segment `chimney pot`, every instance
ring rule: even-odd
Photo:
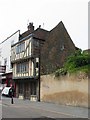
[[[33,22],[31,23],[29,23],[28,27],[27,25],[28,31],[29,29],[32,33],[34,30]]]

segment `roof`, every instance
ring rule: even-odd
[[[20,35],[20,40],[16,43],[12,45],[12,47],[21,42],[31,37],[32,37],[39,40],[45,41],[46,39],[46,37],[49,32],[50,31],[48,31],[44,29],[38,28],[32,32],[30,30],[26,31]]]
[[[20,35],[20,40],[21,40],[27,36],[31,34],[34,34],[35,37],[41,39],[45,39],[46,36],[49,31],[48,31],[44,29],[38,28],[32,32],[29,30],[26,31]]]
[[[1,44],[8,40],[8,39],[18,32],[19,32],[20,35],[20,30],[18,30],[10,36],[5,39],[5,40],[0,43]]]

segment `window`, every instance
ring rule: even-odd
[[[4,60],[4,64],[6,67],[7,63],[7,58],[5,58]]]
[[[1,66],[1,62],[0,60],[0,64]]]
[[[28,62],[24,62],[22,63],[18,63],[17,66],[16,72],[19,73],[24,73],[28,72]]]
[[[20,44],[16,46],[16,52],[17,54],[23,52],[25,49],[25,42],[21,43]]]
[[[17,64],[16,72],[19,73],[20,73],[20,64]]]
[[[14,40],[12,40],[11,43],[12,46],[14,44]]]
[[[39,47],[39,41],[38,40],[34,40],[34,45],[35,47]]]
[[[22,43],[21,46],[21,52],[25,50],[25,43]]]
[[[19,46],[20,45],[16,46],[16,52],[18,55],[19,51]]]
[[[1,58],[1,53],[2,53],[0,48],[0,56]]]
[[[61,46],[61,51],[65,50],[64,49],[64,45]]]
[[[11,59],[11,55],[10,58],[10,69],[12,69]]]
[[[39,68],[39,62],[36,62],[36,68]]]

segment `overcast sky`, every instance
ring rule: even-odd
[[[88,0],[0,0],[0,42],[1,42],[18,30],[20,30],[21,33],[25,32],[27,29],[27,25],[29,22],[33,22],[35,26],[35,30],[40,24],[41,26],[41,27],[47,30],[51,30],[53,28],[61,21],[63,21],[64,24],[75,45],[83,50],[87,49],[88,47]]]

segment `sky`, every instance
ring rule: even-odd
[[[41,24],[41,28],[43,28],[47,30],[51,30],[52,29],[61,21],[63,22],[71,38],[75,45],[83,50],[88,49],[88,0],[0,0],[0,42],[1,42],[14,33],[19,29],[21,34],[27,30],[27,26],[29,22],[33,22],[36,30]]]

